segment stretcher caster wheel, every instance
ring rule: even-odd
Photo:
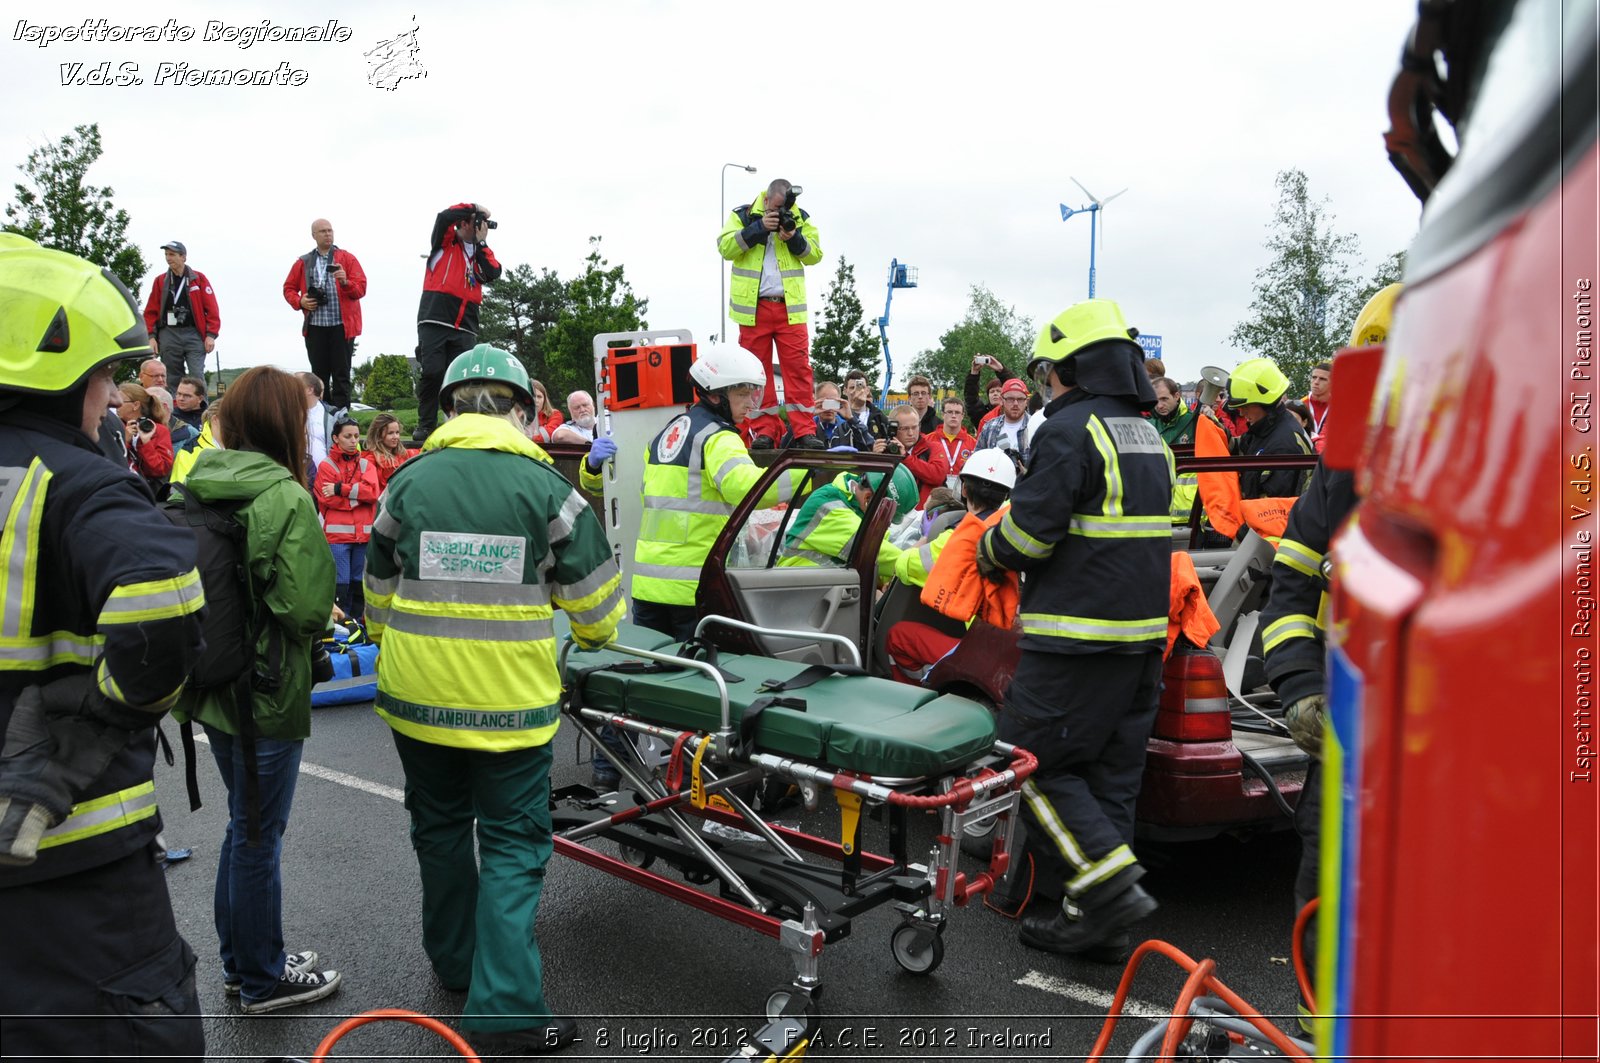
[[[774,991],[768,997],[765,1004],[765,1016],[768,1021],[774,1021],[786,1015],[803,1014],[814,1018],[820,1014],[820,1010],[812,994],[802,992],[791,986]]]
[[[942,962],[944,950],[941,927],[907,923],[895,929],[891,937],[891,950],[894,958],[901,968],[911,974],[924,975],[932,973]]]
[[[655,861],[655,854],[623,843],[619,843],[619,856],[622,861],[638,869],[648,869]]]

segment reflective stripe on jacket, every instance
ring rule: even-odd
[[[1332,537],[1357,504],[1353,472],[1328,469],[1319,462],[1305,493],[1294,503],[1273,561],[1271,593],[1262,613],[1262,635],[1268,679],[1285,705],[1324,689],[1326,612],[1328,583],[1322,567]]]
[[[806,500],[785,533],[783,555],[777,563],[781,566],[812,566],[837,567],[847,564],[864,516],[857,502],[853,487],[857,476],[842,472],[833,482],[814,491]],[[880,543],[877,555],[876,576],[880,582],[894,578],[896,563],[903,553],[885,537]]]
[[[633,598],[668,605],[693,605],[703,565],[735,505],[744,499],[764,473],[754,464],[735,426],[699,402],[667,424],[648,445],[645,460],[641,519],[631,580]],[[763,507],[790,501],[803,473],[798,470],[778,479],[758,503]],[[592,481],[585,462],[585,485]]]
[[[365,543],[369,541],[381,488],[377,466],[367,453],[347,454],[335,448],[317,468],[313,489],[313,496],[323,516],[325,534],[329,544]],[[335,489],[332,495],[324,494],[325,488],[330,485]]]
[[[56,878],[113,861],[148,843],[159,829],[151,782],[155,751],[154,723],[174,701],[201,648],[200,620],[205,602],[193,536],[171,524],[156,508],[144,485],[128,469],[108,460],[79,428],[31,414],[24,407],[0,412],[0,600],[0,736],[8,729],[16,702],[26,687],[92,674],[101,695],[149,713],[151,725],[133,732],[102,773],[79,793],[70,819],[49,831],[37,861],[28,867],[0,867],[0,889]]]
[[[503,751],[547,744],[557,730],[560,693],[553,608],[567,612],[573,637],[583,646],[607,643],[625,612],[620,582],[604,532],[588,503],[552,466],[544,452],[502,418],[467,413],[452,418],[428,438],[422,455],[401,465],[391,479],[374,526],[365,576],[368,632],[383,645],[375,710],[399,733],[432,744],[485,751]]]
[[[979,550],[999,567],[1029,572],[1021,592],[1022,648],[1063,653],[1142,652],[1163,647],[1167,631],[1171,538],[1169,511],[1174,475],[1172,453],[1136,405],[1121,398],[1091,395],[1075,388],[1045,407],[1045,419],[1032,440],[1029,467],[1011,495],[1011,507],[998,524],[984,533]]]
[[[737,207],[730,214],[717,242],[721,257],[731,262],[728,313],[731,320],[744,325],[754,325],[762,270],[768,239],[779,239],[777,232],[767,233],[761,223],[765,208],[765,191],[761,191],[751,205]],[[816,228],[805,210],[797,207],[794,212],[800,222],[793,237],[786,242],[780,240],[776,249],[776,259],[782,278],[788,324],[805,323],[809,317],[803,266],[817,264],[823,255]]]

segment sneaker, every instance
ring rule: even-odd
[[[290,968],[309,968],[315,965],[320,957],[315,950],[302,950],[286,954],[286,970]],[[226,994],[230,996],[238,996],[242,989],[242,981],[238,976],[225,973],[224,978],[224,989]]]
[[[286,968],[271,994],[258,1001],[241,1001],[241,1010],[247,1014],[258,1014],[317,1001],[335,993],[340,985],[340,975],[336,970],[316,971],[304,968]]]

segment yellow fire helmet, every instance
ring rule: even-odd
[[[1109,340],[1120,340],[1133,343],[1129,328],[1117,303],[1109,299],[1090,299],[1075,304],[1064,311],[1042,328],[1034,346],[1033,356],[1027,367],[1028,375],[1037,381],[1041,372],[1047,373],[1052,366],[1091,345]]]
[[[1228,385],[1229,399],[1226,405],[1230,409],[1236,409],[1248,404],[1275,405],[1288,390],[1290,381],[1269,358],[1259,357],[1242,362],[1230,375]]]
[[[112,272],[74,255],[45,248],[16,234],[0,234],[0,390],[36,394],[70,392],[96,370],[112,362],[151,356],[146,326],[128,290]]]
[[[1353,348],[1384,344],[1391,321],[1395,302],[1403,287],[1402,283],[1397,282],[1384,287],[1372,296],[1358,314],[1347,346]]]

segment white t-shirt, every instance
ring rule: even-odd
[[[327,423],[325,407],[319,402],[307,411],[307,428],[308,446],[314,471],[328,456]]]
[[[1001,449],[1005,449],[1005,445],[1009,440],[1010,448],[1018,451],[1022,450],[1018,437],[1020,431],[1028,422],[1026,417],[1014,423],[1004,420],[1004,415],[1000,416],[1002,421],[997,441],[1000,445]]]

